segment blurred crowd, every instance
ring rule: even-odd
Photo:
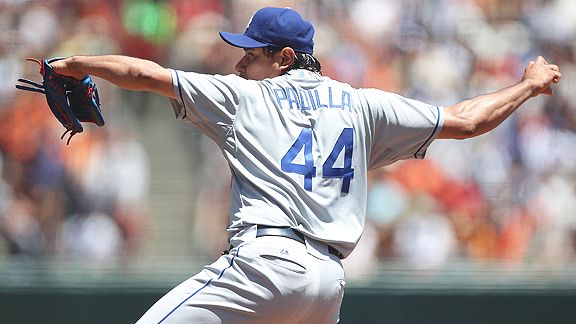
[[[43,95],[15,90],[16,79],[23,77],[33,80],[41,80],[38,65],[24,61],[26,57],[45,58],[78,54],[100,54],[126,51],[125,46],[134,51],[136,46],[125,40],[131,38],[117,31],[123,30],[121,3],[113,1],[0,1],[0,148],[0,256],[14,256],[40,259],[55,258],[88,258],[97,262],[120,259],[137,253],[146,227],[148,216],[149,168],[148,155],[132,127],[130,111],[115,109],[128,105],[119,91],[105,82],[98,82],[101,94],[102,105],[107,125],[101,128],[85,124],[84,132],[74,136],[68,146],[60,137],[65,130],[51,114]]]
[[[46,1],[0,0],[0,141],[0,255],[61,256],[87,255],[101,258],[134,254],[145,234],[149,179],[148,156],[129,120],[138,114],[134,103],[115,88],[102,82],[103,107],[132,107],[105,111],[108,120],[118,120],[102,128],[91,127],[73,138],[69,147],[59,140],[61,128],[47,112],[43,96],[17,93],[13,85],[17,77],[37,75],[37,68],[22,58],[61,56],[76,54],[125,54],[154,60],[166,66],[191,71],[225,74],[234,73],[233,67],[242,53],[220,41],[217,31],[242,31],[254,10],[263,6],[291,6],[316,26],[315,55],[322,62],[323,74],[358,87],[375,87],[440,106],[453,103],[518,82],[527,63],[539,55],[560,66],[564,76],[553,96],[533,98],[493,132],[465,141],[435,141],[423,161],[405,161],[371,172],[366,230],[358,248],[346,263],[352,273],[361,272],[383,262],[399,261],[419,269],[437,268],[453,260],[526,266],[562,268],[574,259],[576,242],[576,152],[572,149],[576,140],[576,20],[571,17],[576,10],[576,0],[332,0],[294,1],[124,0],[54,0]],[[216,255],[225,244],[228,177],[216,147],[207,143],[198,153],[205,157],[205,183],[197,198],[195,234],[205,243],[206,253]]]

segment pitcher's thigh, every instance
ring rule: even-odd
[[[158,323],[222,323],[221,316],[208,308],[202,307],[204,305],[223,305],[233,303],[234,298],[224,290],[220,289],[214,289],[214,285],[217,284],[217,280],[232,272],[233,257],[227,256],[223,256],[214,263],[205,267],[201,272],[183,282],[171,290],[150,307],[137,323],[139,324]]]

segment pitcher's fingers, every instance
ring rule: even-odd
[[[556,71],[554,74],[554,76],[552,80],[554,83],[558,83],[560,81],[562,74],[560,72]]]
[[[544,57],[540,56],[539,55],[537,60],[539,60],[543,61],[544,64],[548,64],[546,60],[545,61]]]
[[[535,63],[535,61],[530,61],[527,65],[525,69],[525,73],[529,72],[532,68],[532,67]]]

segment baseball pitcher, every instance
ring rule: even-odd
[[[560,80],[559,68],[540,57],[529,63],[520,82],[501,90],[445,107],[428,104],[376,89],[356,89],[345,83],[322,76],[320,63],[314,56],[314,26],[290,8],[264,8],[256,11],[243,34],[220,32],[221,38],[230,45],[242,48],[245,54],[236,65],[237,75],[208,75],[165,68],[153,62],[125,56],[75,56],[51,62],[52,69],[60,75],[80,79],[87,75],[94,75],[127,89],[153,92],[169,98],[177,118],[198,128],[218,145],[230,168],[232,176],[229,236],[229,250],[214,262],[163,296],[140,318],[139,323],[337,323],[346,281],[341,261],[352,252],[360,238],[364,227],[367,189],[367,171],[405,159],[423,159],[431,143],[437,139],[464,139],[480,135],[494,129],[528,99],[541,94],[552,94],[551,86]]]

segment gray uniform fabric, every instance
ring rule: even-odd
[[[395,94],[373,89],[359,89],[306,70],[293,70],[282,76],[261,81],[247,80],[234,75],[210,75],[172,70],[174,89],[177,99],[171,101],[176,116],[196,126],[219,146],[230,167],[232,175],[230,225],[228,229],[233,250],[169,293],[147,312],[140,323],[157,322],[165,317],[164,323],[253,323],[288,320],[285,323],[333,323],[337,321],[343,291],[344,277],[340,261],[327,250],[328,245],[335,248],[345,257],[351,253],[361,236],[364,224],[367,192],[367,172],[402,159],[424,158],[426,150],[439,133],[443,122],[443,109]],[[255,225],[286,226],[303,233],[306,238],[306,245],[287,238],[255,237]],[[306,318],[306,311],[298,312],[303,305],[326,308],[327,318]]]

